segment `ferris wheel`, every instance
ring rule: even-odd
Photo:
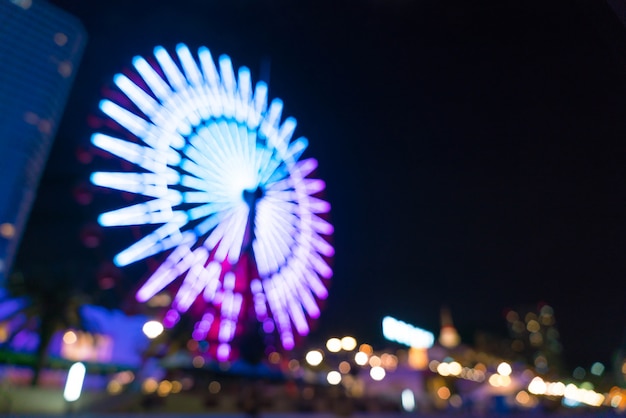
[[[283,349],[293,349],[297,336],[309,333],[310,320],[320,316],[319,302],[327,297],[328,280],[333,275],[329,263],[335,252],[329,240],[334,228],[328,220],[330,204],[319,195],[325,190],[325,181],[309,177],[318,166],[314,158],[300,159],[309,142],[303,137],[293,138],[296,126],[295,118],[282,119],[283,102],[279,99],[268,100],[268,85],[260,81],[253,86],[249,69],[241,66],[235,74],[230,58],[224,54],[215,62],[208,48],[200,47],[195,56],[185,44],[178,44],[173,55],[160,45],[154,49],[154,58],[134,57],[131,71],[114,76],[113,82],[124,96],[101,100],[99,107],[120,129],[92,134],[91,141],[95,146],[132,165],[133,171],[92,173],[91,182],[98,186],[141,196],[139,203],[102,213],[97,220],[104,227],[146,226],[149,231],[114,257],[114,263],[122,267],[150,258],[162,260],[136,292],[137,301],[146,302],[161,292],[176,289],[171,305],[163,319],[165,326],[173,326],[192,307],[199,311],[193,331],[193,339],[213,341],[214,353],[220,361],[232,357],[232,343],[249,311],[253,312],[265,332],[278,335]]]

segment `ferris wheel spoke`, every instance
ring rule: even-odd
[[[296,217],[293,214],[276,209],[275,211],[269,211],[267,210],[263,211],[263,215],[266,215],[268,219],[267,222],[272,225],[272,226],[285,242],[287,246],[291,246],[295,240],[294,236],[299,232],[290,221]]]
[[[203,85],[202,75],[188,47],[184,44],[178,44],[176,47],[176,52],[179,58],[186,76],[185,78],[188,83],[189,81],[193,87],[199,87]]]
[[[292,259],[290,264],[293,268],[295,273],[300,277],[302,277],[307,285],[319,299],[326,299],[329,293],[318,275],[307,265],[306,260],[304,261],[296,257],[297,258]]]
[[[229,117],[233,117],[235,113],[235,92],[236,88],[235,84],[236,82],[231,60],[227,55],[221,55],[218,60],[218,64],[220,69],[220,73],[224,95],[224,100],[223,104],[224,116]]]
[[[219,261],[224,261],[228,255],[229,262],[236,262],[239,258],[244,234],[248,219],[249,208],[245,205],[241,205],[233,210],[222,238],[214,253],[215,258]]]
[[[209,49],[205,47],[200,47],[198,54],[200,61],[204,78],[207,82],[208,86],[214,91],[218,91],[220,84],[220,78],[215,65],[211,54]]]
[[[222,182],[226,180],[226,176],[222,167],[217,166],[214,160],[217,156],[216,156],[211,159],[201,153],[204,147],[201,143],[197,143],[198,146],[187,146],[184,151],[187,158],[183,161],[182,168],[197,175],[198,178],[205,179],[208,181],[218,182],[218,185],[224,184]],[[201,187],[202,190],[205,187]]]
[[[281,99],[275,98],[271,102],[268,110],[260,124],[259,131],[261,135],[265,137],[272,148],[275,148],[277,144],[276,137],[278,130],[278,126],[280,118],[282,113],[283,107],[283,103]]]
[[[239,134],[242,139],[242,146],[247,166],[253,168],[258,174],[259,168],[256,164],[257,160],[256,155],[257,150],[256,143],[257,137],[255,131],[251,131],[245,125],[240,125],[238,129],[239,129]]]
[[[124,93],[146,116],[150,117],[155,114],[160,106],[159,103],[126,76],[122,74],[119,74],[114,77],[114,82]]]
[[[267,108],[267,103],[268,87],[266,83],[262,81],[256,83],[255,87],[253,103],[253,111],[249,113],[249,117],[247,123],[249,129],[257,129],[261,122],[263,115]]]
[[[173,304],[178,311],[182,312],[186,312],[207,284],[207,279],[206,274],[201,274],[205,272],[204,265],[209,256],[209,252],[205,249],[201,247],[193,251],[193,259],[189,270],[186,275],[180,288],[177,293]]]
[[[250,70],[246,67],[240,67],[238,71],[238,80],[237,84],[238,86],[236,102],[235,117],[238,122],[241,123],[247,120],[249,111],[250,111],[252,98],[252,87]]]
[[[217,220],[220,221],[224,213],[232,209],[235,205],[231,202],[217,202],[213,203],[209,203],[199,206],[194,207],[188,211],[188,215],[190,220],[195,220],[207,217],[216,215]]]
[[[136,294],[137,301],[145,302],[162,290],[184,272],[180,267],[180,262],[191,254],[192,254],[190,247],[184,244],[181,244],[174,250],[141,287]]]
[[[290,145],[286,153],[285,158],[287,160],[292,160],[294,161],[300,158],[300,157],[304,152],[308,146],[308,140],[304,137],[300,137],[293,141]]]
[[[223,160],[221,161],[230,161],[237,156],[237,154],[232,143],[226,122],[223,119],[215,123],[212,123],[206,127],[215,148],[220,150]],[[215,150],[214,152],[208,155],[215,153]]]
[[[141,77],[146,83],[149,88],[159,100],[160,102],[164,102],[171,96],[172,92],[167,83],[163,80],[149,63],[143,57],[135,57],[133,60],[133,65]]]
[[[310,290],[304,281],[303,277],[295,272],[290,262],[288,265],[281,270],[286,284],[295,298],[297,298],[308,313],[311,318],[317,318],[320,314],[319,308]]]
[[[303,178],[310,174],[318,167],[318,163],[316,159],[312,158],[301,160],[295,163],[294,168],[294,174],[298,173],[296,177]]]
[[[286,259],[290,253],[290,243],[293,242],[293,238],[290,236],[285,234],[281,234],[279,229],[275,227],[274,223],[271,228],[266,228],[263,235],[267,237],[267,240],[271,248],[278,265],[280,266],[284,264]]]
[[[207,126],[203,126],[198,130],[197,135],[190,142],[199,152],[199,154],[195,154],[199,164],[202,160],[207,163],[206,168],[220,177],[224,177],[225,173],[223,162],[230,161],[230,157],[229,150],[222,145],[221,140],[221,136],[218,128],[211,124],[211,127]]]
[[[187,83],[185,78],[176,65],[167,51],[161,46],[157,46],[154,50],[154,54],[169,83],[174,89],[176,91],[180,91],[184,90]]]
[[[194,228],[193,230],[196,236],[197,237],[201,237],[210,231],[212,231],[221,221],[224,216],[223,212],[219,212],[209,216]],[[191,212],[192,212],[196,209],[192,209]],[[198,207],[199,209],[204,207]]]
[[[103,226],[122,226],[148,224],[162,224],[170,222],[173,218],[182,220],[185,215],[183,211],[173,211],[171,202],[161,199],[156,199],[144,203],[140,203],[135,205],[101,214],[98,219],[99,224]]]
[[[294,344],[293,334],[291,331],[290,319],[285,306],[274,284],[273,280],[269,279],[265,279],[263,282],[263,287],[267,296],[268,304],[275,319],[281,341],[284,347],[288,349],[292,348]]]
[[[220,122],[220,127],[225,131],[233,146],[234,153],[239,161],[243,163],[241,168],[250,168],[246,163],[246,155],[243,149],[243,140],[239,135],[239,124],[232,120],[227,123],[223,122]]]
[[[283,275],[281,271],[272,277],[274,283],[274,287],[279,295],[283,306],[291,319],[291,321],[295,327],[298,334],[303,335],[307,334],[309,330],[309,326],[299,301]]]
[[[171,221],[147,235],[137,242],[115,256],[114,261],[117,266],[124,266],[147,257],[174,247],[184,242],[184,238],[180,231],[180,227],[185,223],[185,214],[179,214]]]
[[[327,241],[311,230],[309,230],[300,235],[301,239],[304,240],[311,245],[316,252],[323,255],[327,257],[332,257],[335,252],[333,247]]]
[[[203,295],[204,300],[208,302],[212,302],[218,289],[219,289],[220,285],[219,277],[222,270],[221,263],[213,261],[207,265],[206,269],[206,277],[207,283],[204,290]]]
[[[137,137],[142,138],[146,135],[149,130],[149,122],[127,110],[119,105],[109,100],[106,99],[101,101],[99,106],[102,111],[121,126]]]
[[[114,155],[148,170],[152,172],[163,172],[168,173],[173,169],[167,166],[167,164],[176,165],[180,160],[178,153],[171,149],[163,150],[163,152],[158,152],[152,148],[144,146],[124,140],[98,133],[91,136],[91,142],[96,146]]]

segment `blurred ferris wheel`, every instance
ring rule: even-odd
[[[334,228],[328,220],[330,204],[319,196],[325,189],[325,181],[309,177],[318,165],[314,158],[300,159],[309,142],[303,137],[294,138],[296,120],[290,117],[282,120],[283,102],[279,99],[268,100],[268,85],[262,81],[252,85],[250,69],[241,66],[235,74],[230,58],[224,54],[215,62],[209,50],[202,46],[195,57],[186,45],[178,44],[173,55],[160,45],[154,49],[154,58],[135,57],[128,74],[117,74],[112,81],[123,95],[101,101],[99,107],[117,128],[92,134],[91,143],[108,153],[131,164],[133,171],[92,173],[91,180],[94,185],[136,195],[141,202],[100,214],[97,222],[104,227],[146,226],[148,232],[114,257],[114,264],[123,267],[163,253],[162,261],[135,293],[138,302],[146,302],[162,292],[175,289],[175,295],[163,321],[166,326],[173,326],[184,312],[196,311],[193,339],[209,341],[212,353],[221,361],[233,357],[233,340],[249,316],[256,318],[265,333],[277,335],[283,348],[292,349],[298,337],[308,334],[311,320],[320,316],[319,302],[327,297],[327,285],[332,273],[329,263],[335,252],[329,240]]]

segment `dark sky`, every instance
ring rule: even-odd
[[[19,253],[17,268],[56,262],[59,270],[92,286],[102,265],[129,242],[105,230],[98,249],[85,249],[81,243],[81,230],[94,222],[105,197],[99,191],[88,206],[76,203],[76,187],[86,184],[92,165],[79,163],[80,150],[89,149],[89,120],[113,75],[129,65],[133,55],[149,55],[156,44],[171,48],[180,41],[230,55],[235,66],[250,66],[254,79],[269,78],[270,96],[284,99],[285,114],[298,118],[298,133],[311,141],[306,155],[319,159],[318,175],[326,180],[335,228],[335,277],[315,338],[350,332],[363,339],[380,340],[380,320],[387,314],[437,332],[440,306],[447,305],[462,336],[470,340],[477,329],[506,335],[505,309],[544,302],[553,306],[569,366],[587,366],[598,359],[607,363],[626,333],[626,30],[609,6],[600,0],[527,0],[469,1],[465,0],[257,1],[56,0],[51,2],[81,19],[90,37]],[[121,273],[127,281],[135,280],[131,269]]]

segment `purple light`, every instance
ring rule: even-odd
[[[231,349],[230,345],[226,343],[221,343],[223,344],[219,344],[217,351],[217,356],[218,360],[223,361],[227,361],[229,358],[231,353]]]
[[[163,325],[168,328],[172,328],[178,322],[180,318],[180,314],[175,310],[174,309],[170,309],[166,314],[163,321]]]
[[[201,47],[195,57],[185,44],[176,46],[176,59],[161,46],[154,49],[157,69],[141,56],[132,60],[136,76],[116,75],[113,82],[132,103],[130,108],[107,98],[100,103],[100,110],[126,130],[125,134],[96,133],[91,137],[94,145],[137,167],[136,172],[94,172],[90,178],[95,185],[138,195],[142,202],[101,214],[100,225],[114,227],[140,225],[153,229],[115,256],[114,262],[121,267],[163,253],[170,253],[137,291],[136,300],[145,302],[175,282],[180,282],[170,310],[164,318],[164,325],[172,326],[185,311],[200,312],[199,307],[212,319],[197,322],[193,338],[217,338],[221,343],[216,351],[219,360],[231,356],[230,345],[244,310],[244,295],[235,290],[237,284],[247,282],[246,291],[251,293],[255,314],[266,332],[278,332],[284,348],[294,348],[294,331],[303,336],[309,332],[308,318],[317,318],[320,312],[317,300],[327,297],[325,280],[333,275],[326,259],[334,256],[334,249],[326,238],[333,233],[333,226],[319,215],[330,212],[330,204],[318,196],[327,187],[323,180],[308,177],[318,166],[313,158],[298,160],[309,144],[305,137],[294,138],[297,124],[294,118],[283,118],[283,102],[279,99],[268,100],[266,83],[260,82],[253,86],[249,69],[242,67],[235,71],[229,56],[221,55],[216,63],[208,49]]]

